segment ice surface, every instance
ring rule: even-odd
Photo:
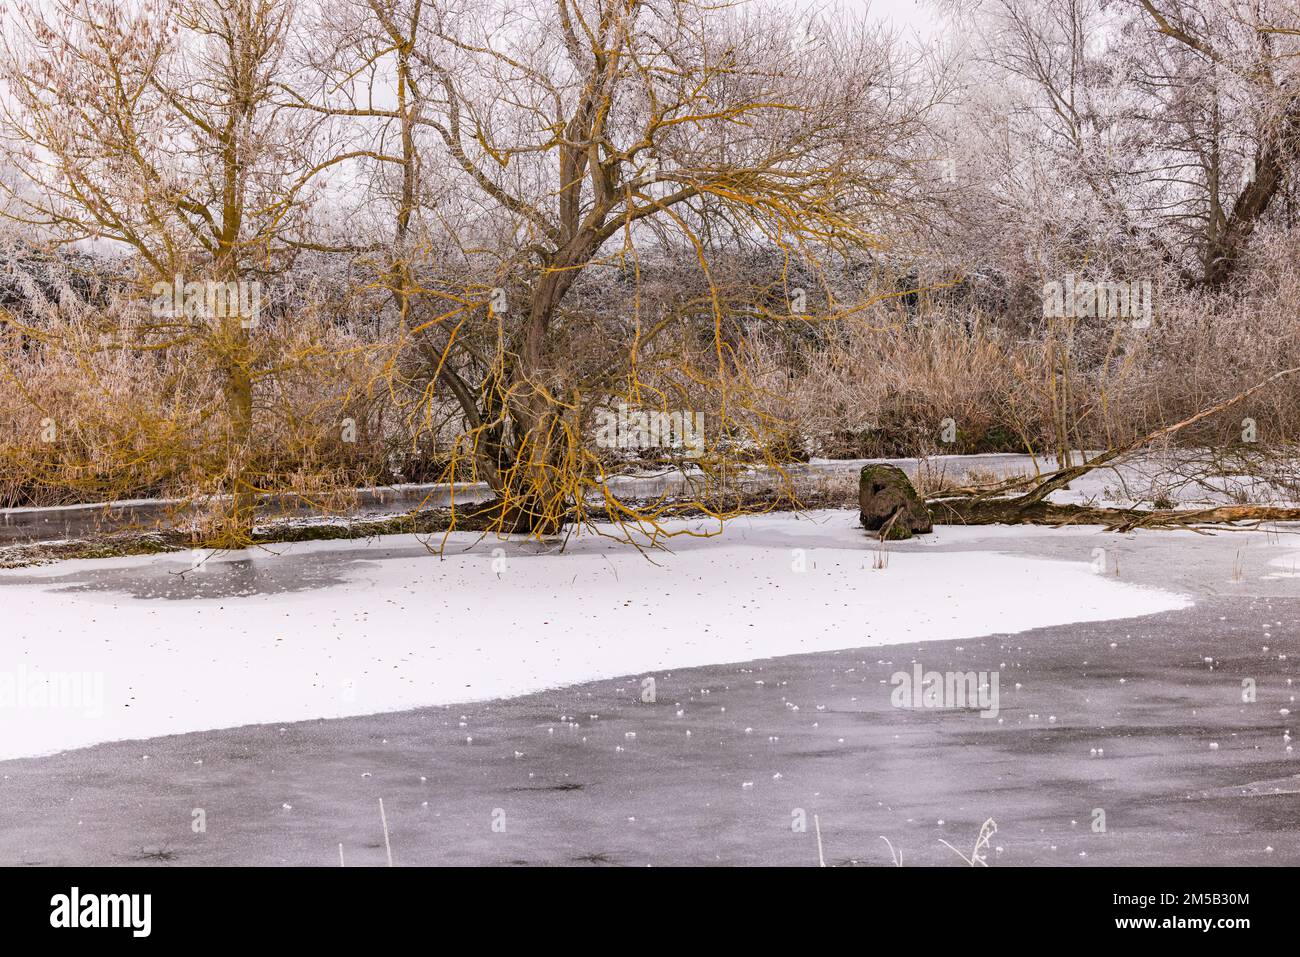
[[[63,563],[0,573],[0,758],[34,755],[101,742],[248,724],[344,716],[518,695],[587,680],[806,652],[966,638],[1064,623],[1130,617],[1186,607],[1187,597],[1117,582],[1093,572],[1083,548],[1077,563],[995,553],[889,547],[887,566],[877,570],[877,547],[856,524],[856,513],[837,510],[751,517],[730,522],[720,537],[673,539],[649,560],[633,549],[592,535],[573,539],[563,552],[533,544],[454,534],[440,558],[408,535],[362,541],[305,543],[209,557],[189,553]],[[991,530],[945,527],[944,540],[955,545]],[[717,525],[691,520],[674,526],[708,532]]]

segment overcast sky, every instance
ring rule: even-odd
[[[784,0],[803,8],[811,9],[840,8],[847,10],[868,10],[872,18],[896,26],[906,33],[914,32],[926,37],[936,31],[939,16],[930,0]]]

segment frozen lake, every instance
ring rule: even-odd
[[[13,706],[0,708],[0,759],[36,755],[103,742],[250,724],[338,717],[513,696],[605,677],[823,651],[956,639],[1077,622],[1127,618],[1184,608],[1191,602],[1176,590],[1141,586],[1098,572],[1089,529],[1047,533],[1068,544],[1056,555],[1028,555],[1000,530],[939,527],[934,535],[878,553],[851,511],[834,511],[740,518],[715,537],[678,537],[648,559],[625,545],[591,535],[572,540],[564,552],[466,534],[454,535],[440,558],[411,536],[288,545],[217,555],[194,566],[190,553],[64,563],[0,572],[0,659]],[[716,524],[697,519],[676,525],[702,535]]]

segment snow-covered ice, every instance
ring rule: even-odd
[[[0,572],[0,759],[35,755],[102,742],[249,724],[344,716],[511,696],[588,680],[809,652],[965,638],[1059,624],[1130,617],[1178,609],[1191,603],[1184,596],[1132,586],[1093,573],[1085,551],[1075,563],[987,552],[889,546],[887,568],[873,568],[877,550],[847,510],[751,517],[734,521],[716,538],[675,538],[649,559],[624,545],[591,535],[571,540],[564,552],[462,533],[452,536],[441,559],[409,536],[342,542],[314,542],[213,557],[193,572],[190,553],[78,562]],[[988,536],[989,529],[942,528],[949,545]],[[698,520],[678,527],[715,528]]]

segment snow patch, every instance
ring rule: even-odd
[[[874,569],[877,549],[846,510],[737,519],[718,537],[674,538],[649,560],[631,548],[590,535],[571,541],[565,551],[459,533],[450,537],[441,559],[407,534],[364,541],[304,543],[211,558],[194,571],[189,553],[74,562],[0,572],[0,678],[8,675],[10,698],[0,701],[0,759],[36,755],[103,742],[250,724],[348,716],[519,695],[600,678],[657,674],[661,696],[675,694],[661,677],[668,670],[811,652],[970,638],[1058,624],[1135,617],[1189,606],[1183,596],[1127,585],[1093,573],[1088,562],[1050,561],[982,551],[949,551],[889,546],[887,568]],[[14,703],[16,681],[77,675],[102,678],[102,702]],[[989,529],[944,528],[949,545],[986,537]],[[700,534],[718,530],[713,522],[676,522]]]

